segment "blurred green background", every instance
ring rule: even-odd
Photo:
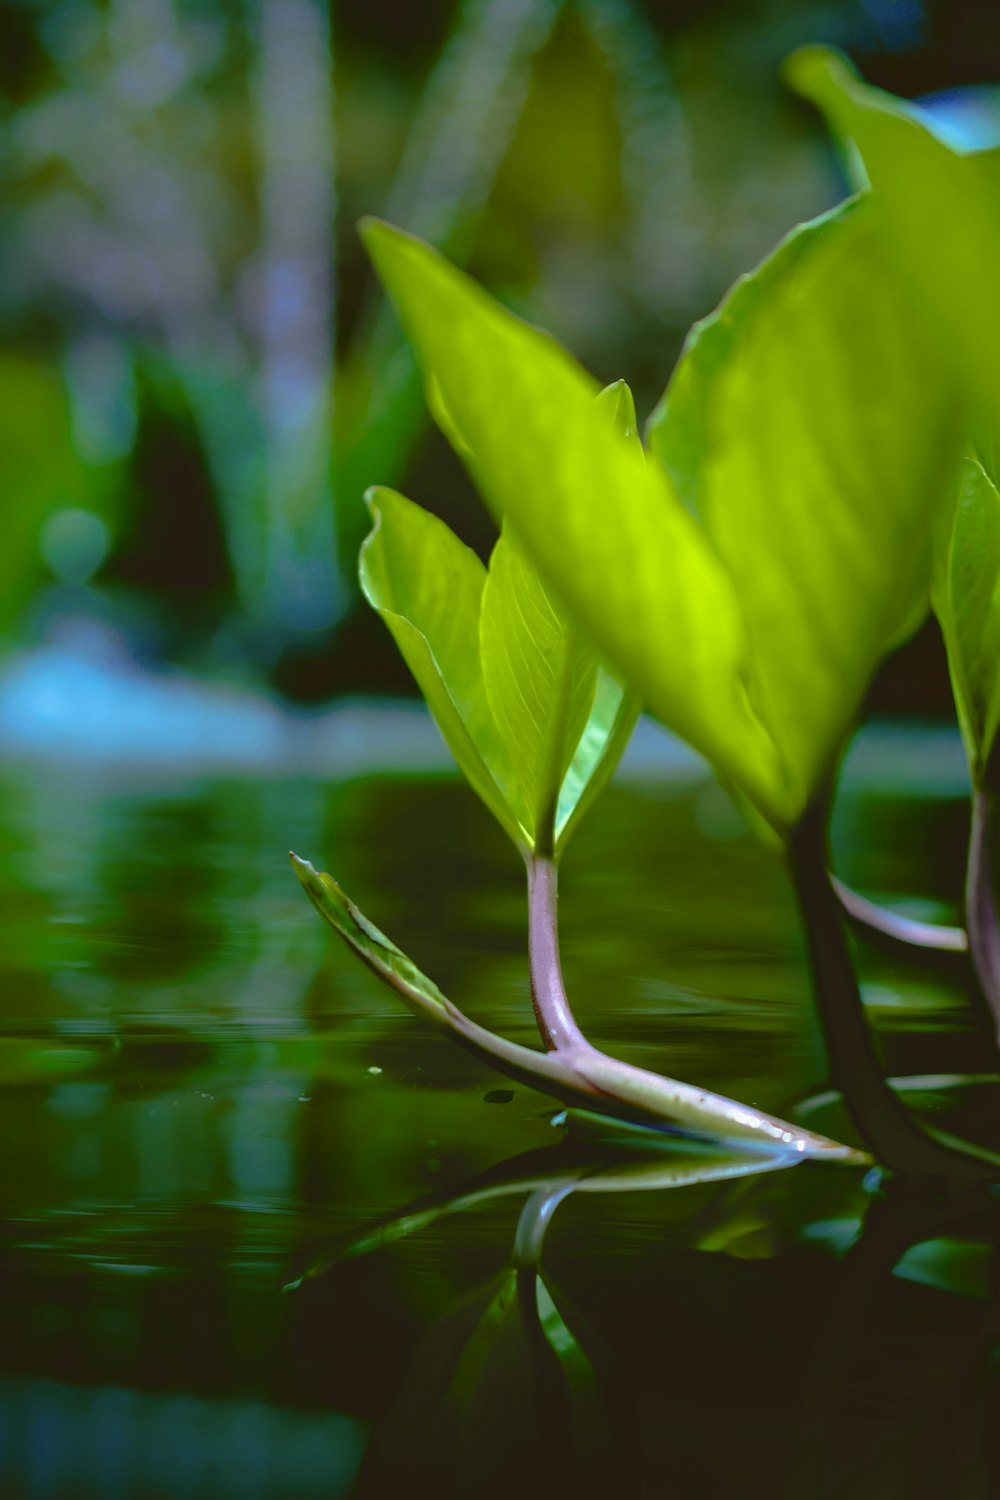
[[[480,550],[490,547],[490,524],[426,413],[412,361],[364,261],[354,223],[375,212],[429,238],[519,310],[553,330],[603,381],[627,377],[644,417],[662,389],[687,329],[791,227],[842,197],[845,186],[818,120],[780,86],[780,60],[804,40],[841,44],[873,80],[910,96],[973,86],[1000,74],[1000,24],[991,3],[849,0],[681,5],[667,0],[376,0],[328,6],[319,0],[64,0],[8,0],[0,9],[0,635],[8,663],[0,678],[0,723],[59,734],[63,689],[90,671],[92,689],[169,667],[315,704],[350,693],[411,691],[387,634],[360,605],[354,569],[368,483],[392,483],[444,516]],[[940,649],[930,629],[879,687],[881,707],[947,712],[948,691]],[[938,102],[973,133],[996,131],[992,96],[972,93]],[[127,693],[91,702],[111,734]]]

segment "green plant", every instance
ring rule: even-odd
[[[820,106],[878,196],[900,274],[911,288],[913,311],[937,334],[940,359],[963,389],[968,410],[969,447],[938,527],[932,590],[934,608],[945,639],[956,706],[972,779],[971,821],[966,888],[968,944],[980,985],[1000,1031],[1000,939],[992,855],[997,836],[1000,765],[996,747],[1000,713],[1000,504],[997,437],[1000,406],[1000,301],[995,269],[1000,260],[1000,149],[960,153],[936,136],[932,121],[916,107],[861,82],[843,57],[824,49],[808,48],[794,55],[787,66],[791,83]]]
[[[638,1451],[633,1427],[621,1421],[632,1405],[626,1372],[574,1299],[570,1298],[544,1261],[546,1238],[560,1205],[574,1194],[600,1195],[681,1190],[733,1182],[748,1190],[757,1177],[787,1171],[796,1158],[765,1149],[755,1152],[642,1132],[625,1134],[594,1118],[568,1117],[560,1144],[536,1147],[387,1215],[360,1234],[342,1238],[284,1288],[291,1292],[357,1258],[386,1250],[444,1218],[502,1204],[509,1196],[522,1198],[507,1266],[485,1286],[454,1304],[424,1338],[404,1387],[371,1447],[367,1477],[374,1493],[435,1485],[438,1494],[504,1494],[525,1474],[544,1476],[538,1493],[572,1490],[574,1496],[603,1495],[620,1488]],[[747,1232],[744,1199],[734,1211],[727,1204],[713,1229],[717,1240]]]
[[[524,575],[515,585],[496,559],[481,597],[529,598],[536,589],[562,624],[553,656],[539,625],[521,632],[562,674],[543,737],[550,769],[570,763],[572,727],[585,721],[574,691],[586,669],[568,644],[575,624],[656,716],[707,756],[769,842],[785,850],[802,911],[832,1073],[865,1143],[890,1167],[921,1172],[993,1171],[995,1155],[912,1118],[887,1082],[867,1022],[827,863],[826,826],[835,769],[875,667],[928,613],[935,537],[940,536],[970,426],[968,386],[951,359],[942,364],[936,319],[915,315],[912,281],[898,272],[899,240],[892,203],[867,190],[790,236],[693,331],[648,430],[649,458],[633,435],[634,419],[602,421],[596,383],[551,339],[517,319],[427,246],[379,222],[365,225],[365,240],[422,365],[430,408],[504,529],[497,553],[516,557]],[[518,843],[528,843],[536,1004],[547,1045],[544,973],[557,1015],[566,1017],[554,932],[554,884],[559,824],[556,781],[529,777],[515,762],[523,734],[493,734],[480,740],[475,764],[436,700],[441,682],[414,661],[413,617],[404,629],[390,622],[464,770]],[[507,706],[536,672],[483,604],[480,620],[482,705],[503,727]],[[994,617],[962,574],[955,615],[966,634]],[[982,526],[982,485],[973,524],[959,504],[947,553],[963,525]],[[369,598],[385,611],[388,593],[372,588],[370,552],[362,563]],[[936,598],[957,573],[941,567],[939,542]],[[416,586],[404,567],[394,583],[398,598]],[[421,588],[436,589],[441,576],[420,566]],[[491,653],[499,645],[506,674],[493,673]]]
[[[295,868],[319,911],[364,960],[415,1009],[504,1071],[575,1105],[646,1123],[668,1123],[802,1151],[839,1154],[845,1148],[718,1095],[626,1065],[590,1046],[576,1022],[562,979],[557,930],[557,867],[568,837],[617,764],[638,715],[638,699],[600,666],[592,645],[544,584],[518,541],[504,528],[486,569],[443,523],[395,492],[375,489],[367,497],[375,525],[361,552],[361,582],[368,600],[388,624],[464,774],[524,857],[527,872],[531,990],[545,1055],[509,1042],[475,1025],[352,905],[334,881],[293,856]],[[631,460],[643,465],[630,392],[620,381],[588,401],[588,421],[619,444]],[[457,447],[463,444],[438,391],[431,402]]]
[[[531,990],[545,1054],[508,1042],[471,1021],[352,905],[334,881],[293,856],[296,871],[321,914],[370,966],[413,1008],[513,1077],[545,1090],[578,1108],[599,1109],[633,1122],[666,1123],[811,1152],[839,1152],[835,1144],[724,1098],[619,1062],[592,1048],[576,1023],[562,980],[557,933],[557,867],[570,832],[614,770],[637,718],[638,702],[599,662],[590,644],[547,591],[517,541],[502,532],[487,570],[443,523],[391,490],[372,490],[367,498],[375,525],[361,553],[363,591],[394,634],[461,769],[523,856],[527,871]],[[596,422],[636,443],[631,395],[620,383],[597,396]]]

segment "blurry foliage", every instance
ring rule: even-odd
[[[428,431],[413,361],[370,284],[353,226],[363,212],[381,213],[428,239],[570,345],[602,381],[628,377],[645,417],[690,325],[792,225],[839,197],[837,172],[814,118],[780,87],[778,62],[795,43],[825,40],[845,46],[877,81],[907,93],[978,81],[995,71],[979,5],[891,5],[880,0],[683,7],[661,0],[496,0],[327,6],[321,0],[191,3],[174,0],[10,0],[0,8],[0,338],[8,351],[0,371],[0,636],[26,641],[70,611],[98,617],[159,653],[227,671],[265,672],[297,696],[321,697],[339,688],[406,685],[372,622],[356,614],[352,560],[365,520],[360,494],[373,479],[406,486],[485,554],[493,533],[443,444]]]
[[[88,464],[79,455],[69,400],[57,372],[40,360],[9,352],[0,355],[0,451],[3,461],[3,486],[7,493],[2,514],[3,533],[0,548],[0,632],[5,631],[28,601],[45,564],[56,575],[69,579],[101,561],[104,534],[102,522],[110,513],[118,476],[113,466]],[[52,525],[59,509],[63,510],[62,527]],[[85,514],[90,512],[93,525],[89,534]]]

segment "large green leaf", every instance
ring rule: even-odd
[[[481,666],[486,695],[523,793],[535,847],[545,853],[553,849],[560,788],[590,716],[596,684],[597,660],[592,648],[574,623],[550,597],[531,562],[506,526],[494,549],[482,597],[480,628]]]
[[[863,83],[843,56],[824,48],[806,48],[792,55],[786,66],[790,83],[822,109],[837,132],[857,149],[871,185],[883,203],[887,227],[894,241],[899,273],[917,294],[916,305],[935,315],[945,362],[955,349],[987,406],[1000,410],[1000,173],[1000,148],[962,154],[944,143],[919,108]]]
[[[479,659],[479,624],[486,571],[479,559],[437,518],[390,489],[372,489],[366,497],[375,525],[361,550],[360,579],[366,598],[385,620],[426,699],[443,736],[470,783],[517,844],[527,842],[529,818],[509,770],[509,758],[487,700]]]
[[[789,780],[788,820],[796,819],[833,763],[875,666],[896,638],[927,609],[932,528],[956,465],[956,423],[921,324],[913,322],[873,202],[861,199],[795,231],[754,274],[740,279],[715,314],[694,328],[650,429],[650,444],[695,512],[739,595],[751,642],[749,698],[779,748]]]
[[[617,675],[603,666],[599,666],[591,711],[562,784],[557,810],[556,843],[561,848],[589,808],[611,778],[628,743],[641,711],[641,700]],[[630,388],[623,379],[603,388],[596,398],[597,409],[615,429],[641,452],[634,401]]]
[[[1000,723],[1000,494],[981,464],[971,458],[963,463],[951,525],[942,525],[934,575],[933,602],[944,635],[958,714],[974,781],[981,784]]]
[[[426,373],[469,453],[464,455],[489,506],[512,523],[546,581],[578,616],[597,645],[658,716],[738,781],[768,816],[779,823],[788,819],[787,797],[774,746],[750,706],[744,683],[748,655],[745,629],[732,583],[663,472],[595,408],[596,383],[552,340],[513,316],[427,246],[387,226],[369,221],[364,236],[380,274],[395,301]]]

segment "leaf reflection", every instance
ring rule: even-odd
[[[424,1334],[402,1388],[373,1441],[356,1493],[363,1498],[402,1492],[434,1493],[441,1497],[570,1494],[582,1497],[637,1493],[640,1446],[629,1381],[602,1338],[541,1265],[545,1239],[559,1205],[576,1192],[657,1191],[771,1173],[802,1163],[799,1153],[753,1155],[647,1133],[618,1130],[600,1119],[570,1116],[563,1142],[520,1154],[452,1189],[420,1199],[359,1237],[336,1246],[289,1286],[294,1288],[346,1259],[386,1247],[448,1214],[467,1210],[504,1196],[524,1195],[507,1267],[484,1286],[454,1305]]]
[[[597,1117],[570,1110],[555,1119],[567,1127],[562,1143],[519,1153],[467,1179],[457,1187],[448,1187],[414,1200],[403,1210],[388,1215],[360,1236],[339,1241],[285,1287],[286,1292],[298,1289],[304,1282],[325,1273],[341,1261],[380,1250],[450,1214],[475,1208],[496,1199],[521,1194],[559,1194],[553,1207],[572,1192],[603,1193],[664,1190],[784,1170],[804,1160],[796,1151],[752,1153],[637,1129],[633,1131]]]

